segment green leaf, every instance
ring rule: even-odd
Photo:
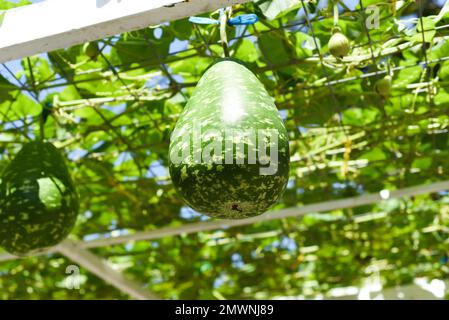
[[[17,0],[11,1],[4,0],[0,1],[0,10],[6,10],[21,6],[27,5],[33,3],[27,0],[21,0],[15,1]]]
[[[449,78],[449,62],[447,61],[446,61],[442,63],[439,71],[439,75],[440,79],[444,80],[448,80]]]
[[[359,158],[360,159],[366,159],[370,161],[384,160],[388,158],[387,157],[385,153],[379,148],[373,148],[373,149],[369,151],[362,154]]]
[[[429,169],[432,164],[432,158],[428,157],[424,157],[424,158],[415,159],[412,164],[412,167],[414,168],[423,169],[421,170]]]
[[[42,110],[42,106],[34,101],[34,100],[27,96],[22,94],[17,99],[14,103],[12,109],[16,115],[17,115],[21,118],[23,118],[29,116],[37,116],[41,114]]]
[[[401,70],[395,75],[394,81],[394,85],[398,86],[399,87],[404,87],[408,84],[413,83],[419,80],[423,71],[422,67],[420,66],[414,66],[416,67],[412,67]]]
[[[449,103],[449,94],[447,90],[445,89],[440,89],[437,94],[434,98],[434,103],[437,105],[448,105]]]
[[[258,43],[261,50],[265,58],[271,63],[275,64],[284,62],[290,59],[288,51],[287,53],[288,48],[286,46],[285,40],[283,39],[285,35],[283,31],[272,31],[274,32],[263,33],[258,39]]]
[[[319,51],[321,48],[321,43],[319,38],[314,39],[317,41],[318,48],[316,48],[315,42],[311,36],[305,33],[301,32],[297,32],[295,33],[296,47],[296,53],[299,59],[300,58],[304,58],[310,56],[313,51],[318,49]]]
[[[91,125],[99,125],[104,123],[103,116],[106,120],[114,115],[111,111],[103,109],[99,110],[99,109],[96,110],[92,107],[82,107],[84,108],[79,108],[75,110],[73,114],[78,117],[79,117],[84,120],[86,124]],[[99,113],[101,112],[102,116]]]
[[[0,101],[2,101],[9,100],[13,98],[13,92],[19,89],[0,74]]]
[[[258,58],[258,53],[254,45],[250,40],[244,39],[239,46],[235,55],[236,58],[246,62],[253,62],[257,60]]]
[[[266,18],[270,20],[273,20],[280,17],[293,10],[298,9],[301,5],[301,0],[273,0],[269,1],[266,1],[258,5]]]
[[[421,20],[418,20],[416,28],[416,34],[411,37],[410,41],[420,42],[424,42],[428,43],[432,41],[436,33],[436,28],[435,30],[436,25],[434,21],[430,18],[428,17],[424,17],[422,18],[422,22],[421,24]]]
[[[179,19],[181,20],[172,21],[170,24],[171,30],[177,39],[181,40],[188,40],[192,34],[193,30],[193,26],[188,20],[184,19]]]
[[[14,102],[8,101],[4,102],[0,104],[0,118],[3,121],[10,122],[8,121],[22,120],[30,116],[35,116],[40,115],[42,110],[42,106],[36,102],[26,95],[20,94]]]
[[[148,134],[147,140],[148,144],[156,144],[161,142],[163,137],[161,132],[159,130],[155,129],[152,129]]]
[[[171,66],[173,73],[177,74],[183,77],[186,82],[196,79],[201,76],[206,69],[213,61],[213,59],[209,57],[202,57],[196,56],[191,58],[185,59],[181,61],[173,62]]]
[[[371,123],[372,122],[376,119],[379,114],[378,110],[371,108],[350,108],[352,109],[345,110],[343,113],[343,118],[342,120],[344,124],[359,126],[360,126]]]
[[[54,73],[49,64],[47,59],[37,56],[32,56],[21,61],[22,67],[24,71],[25,77],[26,75],[26,80],[30,88],[38,87],[40,85],[44,84],[45,82],[53,80],[54,76]],[[28,62],[29,59],[30,65]]]
[[[149,28],[133,33],[124,34],[114,46],[113,51],[123,64],[136,63],[141,63],[147,65],[153,65],[158,66],[161,60],[165,58],[168,54],[170,45],[174,37],[172,33],[168,31],[169,29],[165,27],[161,27],[162,31],[162,34],[161,38],[157,39],[154,34],[154,30]]]

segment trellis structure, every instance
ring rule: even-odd
[[[279,108],[292,113],[290,118],[296,118],[295,99],[308,100],[314,89],[323,89],[334,112],[341,118],[329,122],[321,133],[317,130],[317,136],[326,134],[332,137],[331,142],[309,147],[307,138],[301,151],[292,154],[293,172],[299,178],[310,172],[335,168],[340,169],[343,181],[348,183],[351,173],[383,160],[379,156],[373,160],[351,157],[351,151],[366,145],[361,139],[389,128],[387,123],[368,123],[365,131],[354,131],[351,126],[358,127],[343,117],[342,98],[338,91],[340,85],[366,79],[376,79],[388,73],[420,68],[418,83],[403,81],[404,85],[393,92],[391,99],[401,100],[402,91],[412,90],[416,97],[412,104],[427,103],[433,108],[421,118],[419,113],[410,112],[415,121],[432,118],[426,125],[426,133],[447,135],[447,120],[443,117],[447,109],[438,110],[435,106],[436,81],[430,77],[431,66],[448,61],[448,55],[430,55],[423,44],[443,43],[448,38],[444,32],[448,25],[437,23],[444,19],[447,4],[435,20],[433,28],[423,14],[423,5],[418,5],[417,32],[414,39],[403,42],[393,38],[379,42],[397,41],[397,45],[376,47],[373,33],[362,22],[365,42],[353,47],[354,54],[340,60],[324,54],[315,25],[324,17],[309,15],[308,1],[291,1],[291,6],[306,12],[304,18],[274,27],[262,20],[263,31],[254,26],[252,34],[246,28],[232,40],[237,43],[255,35],[262,37],[291,29],[306,36],[297,36],[296,55],[280,62],[262,48],[268,39],[258,41],[267,61],[266,65],[254,64],[252,69],[262,74],[268,85],[273,77],[283,86],[269,89],[279,95],[277,103]],[[61,11],[61,1],[48,1],[7,11],[0,29],[0,62],[75,45],[139,29],[143,27],[212,11],[219,8],[249,1],[203,0],[190,1],[168,0],[145,2],[128,0],[112,1],[69,0],[64,4],[65,8],[73,6],[73,10]],[[156,57],[150,59],[143,57],[141,61],[123,50],[120,63],[112,61],[101,51],[99,59],[104,59],[105,67],[95,68],[91,67],[71,76],[67,61],[57,59],[56,54],[49,59],[57,68],[57,74],[48,81],[24,83],[4,64],[4,71],[17,80],[22,89],[38,100],[36,85],[43,91],[71,85],[81,99],[60,99],[58,95],[53,96],[52,105],[58,115],[70,119],[70,112],[91,106],[105,123],[97,128],[90,128],[88,132],[108,128],[129,151],[138,151],[112,124],[118,115],[107,118],[98,113],[97,106],[110,103],[137,103],[138,108],[142,102],[168,98],[174,93],[184,96],[184,90],[196,85],[195,79],[175,80],[172,64],[205,52],[211,57],[221,54],[212,32],[206,40],[200,28],[193,26],[197,43],[191,48],[172,51],[163,58],[156,52]],[[400,198],[437,193],[449,189],[449,179],[426,179],[416,179],[420,184],[415,186],[391,184],[391,190],[377,187],[377,192],[360,193],[355,186],[352,191],[356,196],[292,206],[284,205],[271,212],[250,219],[226,221],[207,221],[140,231],[130,234],[85,241],[69,240],[47,252],[62,254],[132,297],[140,299],[158,299],[157,295],[113,269],[89,249],[182,235],[255,224],[262,222],[302,216],[306,214],[356,208]],[[305,81],[289,87],[288,81],[278,80],[289,73],[275,73],[284,68],[301,65],[312,65],[323,70],[323,77],[310,82]],[[96,96],[82,94],[86,89],[83,84],[109,78],[118,83],[119,95],[103,97],[101,93]],[[382,69],[377,66],[380,60],[408,51],[422,50],[423,58]],[[151,79],[162,75],[169,79],[169,85],[158,89],[157,94],[136,88],[131,82]],[[30,31],[16,27],[32,17],[42,15],[44,11],[49,20],[60,21],[54,25],[43,24]],[[366,8],[360,0],[358,10],[347,11],[343,6],[342,20],[355,14],[366,19]],[[13,123],[8,131],[17,134],[25,131],[32,123],[17,125],[2,112],[5,122]],[[144,33],[140,43],[156,51],[157,37],[150,39]],[[342,156],[325,163],[316,163],[315,155],[327,154],[331,156]],[[78,134],[70,138],[54,142],[65,148],[81,138]],[[376,220],[379,213],[375,212],[349,219]],[[303,134],[297,122],[289,127],[296,139]],[[157,65],[160,70],[129,76],[135,70],[150,68]],[[109,46],[120,48],[118,40],[103,39],[103,49]],[[439,162],[434,167],[445,175],[444,160],[433,154]],[[376,67],[359,73],[351,71],[361,65]],[[366,96],[375,96],[376,101],[388,107],[384,97],[378,98],[373,91]],[[17,258],[10,255],[0,255],[0,263]],[[146,126],[157,123],[151,117],[138,125]],[[167,179],[150,173],[163,186]],[[139,172],[144,167],[137,158],[133,160]],[[32,63],[28,57],[29,75],[33,79]],[[337,69],[338,80],[330,73],[329,68]],[[406,2],[394,1],[398,11]],[[122,113],[138,110],[132,105]],[[443,91],[446,85],[443,80],[438,86]],[[135,201],[124,191],[128,201]],[[112,185],[125,182],[112,181]],[[417,98],[424,93],[424,99]],[[410,173],[414,167],[410,164]]]
[[[68,47],[125,32],[137,30],[149,26],[194,15],[212,11],[220,8],[245,2],[236,0],[206,1],[195,1],[191,2],[183,0],[159,0],[147,2],[129,0],[123,1],[108,0],[56,1],[49,0],[32,5],[10,10],[3,17],[2,26],[0,30],[0,62],[5,62],[11,60]],[[34,21],[35,17],[43,17],[52,23],[44,23],[36,24],[30,29],[22,21]]]
[[[218,221],[202,222],[194,224],[188,224],[180,227],[164,228],[153,231],[140,232],[126,236],[120,236],[77,243],[69,240],[45,253],[57,252],[72,260],[129,295],[134,298],[141,299],[157,299],[157,296],[146,290],[142,289],[142,286],[135,283],[124,278],[100,259],[85,249],[91,248],[121,244],[133,241],[139,241],[156,239],[168,236],[176,236],[191,233],[207,231],[226,228],[291,217],[298,217],[309,213],[326,212],[330,210],[345,209],[397,198],[415,196],[449,189],[449,181],[443,182],[397,190],[391,192],[388,190],[382,190],[379,194],[367,195],[339,200],[331,201],[271,212],[257,217],[238,220],[222,220]],[[0,256],[0,262],[18,258],[12,255],[5,254]],[[368,214],[368,216],[377,217],[372,215]]]

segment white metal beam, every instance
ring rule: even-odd
[[[445,181],[405,188],[392,191],[384,190],[377,193],[358,196],[344,199],[328,201],[266,213],[262,215],[250,218],[238,220],[215,220],[203,222],[187,224],[179,227],[167,227],[154,230],[138,232],[128,235],[104,238],[89,241],[79,242],[80,248],[90,248],[101,247],[126,243],[132,241],[137,241],[148,240],[180,235],[226,228],[253,224],[259,222],[275,220],[291,217],[299,217],[309,213],[326,212],[334,210],[350,208],[365,205],[372,204],[386,200],[405,197],[421,195],[444,190],[449,190],[449,180]],[[17,257],[7,254],[0,255],[0,262],[15,259]],[[55,251],[52,248],[48,253]]]
[[[137,232],[133,234],[109,238],[99,239],[83,242],[82,247],[87,248],[101,247],[125,243],[131,241],[147,240],[179,235],[232,227],[248,225],[260,222],[282,219],[292,217],[298,217],[310,213],[326,212],[334,210],[350,208],[371,204],[386,200],[431,193],[449,189],[449,180],[446,181],[406,188],[392,191],[384,190],[374,194],[368,194],[349,198],[318,203],[276,211],[269,212],[262,215],[250,218],[238,220],[217,220],[188,224],[178,227],[168,227],[150,231]]]
[[[444,299],[444,294],[449,286],[449,279],[437,279],[415,278],[414,282],[398,286],[383,288],[381,282],[375,284],[360,286],[362,287],[343,287],[331,289],[324,297],[320,297],[320,299],[331,300],[440,300]],[[306,298],[302,295],[297,296],[283,296],[275,297],[275,299],[285,299],[294,300],[298,299],[302,300]]]
[[[136,0],[46,0],[46,1],[9,10],[5,12],[3,20],[0,24],[0,63],[40,53],[68,47],[90,41],[126,32],[140,29],[165,22],[216,10],[216,9],[250,1],[251,0],[152,0],[148,1]]]
[[[79,244],[72,241],[66,240],[55,248],[57,252],[58,252],[65,256],[74,262],[78,264],[105,281],[117,288],[121,291],[128,294],[133,298],[141,300],[159,300],[160,298],[156,295],[148,290],[144,289],[143,286],[126,278],[119,272],[113,269],[108,263],[89,251],[80,247]]]
[[[14,260],[18,259],[18,257],[17,256],[6,253],[4,254],[0,254],[0,262]]]

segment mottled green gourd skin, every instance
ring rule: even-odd
[[[267,211],[269,207],[276,203],[284,190],[288,181],[289,171],[289,149],[287,132],[272,98],[268,94],[263,85],[254,74],[240,63],[232,60],[222,60],[211,66],[202,77],[179,119],[171,138],[170,149],[170,160],[174,149],[180,145],[182,136],[192,134],[194,123],[201,122],[201,142],[203,149],[210,141],[203,141],[204,133],[211,129],[215,129],[223,136],[227,129],[239,130],[252,129],[275,129],[278,133],[278,171],[273,175],[260,175],[261,163],[248,164],[246,152],[244,164],[236,164],[236,146],[233,147],[234,164],[210,164],[186,163],[176,164],[170,161],[169,170],[174,186],[185,201],[197,211],[216,218],[239,219],[259,215]],[[245,142],[245,150],[257,147]],[[193,142],[190,147],[190,157],[194,151]],[[223,141],[223,158],[226,147]]]
[[[57,244],[69,234],[75,224],[79,206],[77,194],[64,159],[60,153],[52,144],[43,142],[30,142],[21,149],[14,159],[6,168],[2,175],[0,185],[0,246],[12,254],[21,255],[29,254]]]

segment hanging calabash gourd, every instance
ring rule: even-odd
[[[331,1],[333,7],[333,11],[334,25],[332,31],[332,35],[328,43],[328,47],[329,51],[334,57],[338,59],[342,59],[343,57],[347,56],[350,51],[350,44],[348,38],[343,34],[342,29],[338,26],[339,20],[339,1]]]
[[[389,96],[391,90],[392,84],[392,77],[389,75],[386,76],[376,81],[375,85],[374,86],[375,91],[382,97],[384,98]]]
[[[5,169],[1,177],[0,186],[0,246],[12,254],[24,255],[36,252],[55,245],[64,239],[70,232],[75,224],[79,206],[77,194],[64,159],[59,150],[50,143],[37,141],[25,144],[9,165]]]
[[[100,50],[98,45],[97,42],[88,42],[83,45],[83,52],[86,56],[95,61],[100,54]]]
[[[232,59],[222,59],[210,66],[201,78],[178,120],[170,142],[169,169],[173,184],[183,199],[195,210],[213,217],[235,219],[255,216],[263,213],[277,202],[287,184],[289,173],[289,148],[287,132],[272,98],[268,94],[263,85],[254,74],[239,61]]]
[[[347,56],[350,51],[350,45],[349,41],[345,35],[341,32],[341,29],[337,28],[335,28],[331,37],[328,44],[329,52],[335,57],[340,59],[346,56]]]

